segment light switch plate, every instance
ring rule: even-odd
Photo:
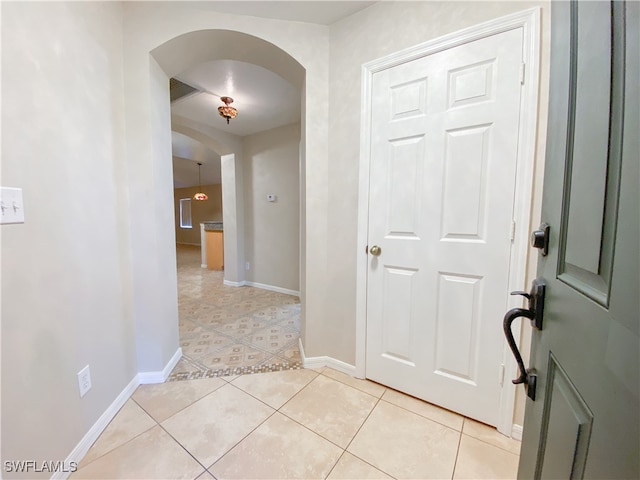
[[[24,209],[23,194],[21,188],[5,187],[0,187],[0,208],[1,212],[0,219],[0,224],[17,224],[25,222]]]

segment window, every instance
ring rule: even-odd
[[[180,199],[180,228],[192,228],[191,200],[190,198]]]

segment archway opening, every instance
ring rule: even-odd
[[[296,165],[296,209],[295,262],[280,262],[281,265],[296,263],[295,284],[275,285],[260,280],[259,272],[252,272],[261,262],[258,258],[265,253],[256,252],[256,246],[262,245],[263,239],[256,235],[256,222],[264,213],[257,212],[255,199],[265,200],[267,196],[256,187],[256,183],[264,183],[264,178],[256,178],[256,165],[260,165],[264,152],[261,148],[265,143],[265,138],[260,139],[262,131],[255,131],[245,135],[231,133],[198,118],[191,118],[184,114],[184,108],[176,112],[171,108],[171,131],[189,138],[201,144],[218,156],[221,169],[223,221],[224,227],[224,284],[236,286],[250,285],[297,294],[302,300],[303,281],[301,277],[303,256],[304,193],[300,176],[304,174],[304,143],[301,138],[301,127],[304,123],[304,94],[305,70],[298,62],[280,48],[257,37],[243,33],[226,30],[203,30],[188,33],[175,38],[154,49],[151,54],[166,76],[167,84],[170,78],[178,77],[203,65],[219,62],[243,62],[266,70],[283,79],[295,88],[298,96],[299,108],[297,116]],[[229,91],[213,91],[202,87],[203,81],[196,88],[200,87],[203,95],[213,98],[229,94]],[[212,104],[211,109],[212,120],[220,121]],[[278,192],[267,195],[280,201]],[[282,126],[274,128],[280,133],[288,127]],[[270,243],[281,244],[277,239],[271,238]],[[274,137],[268,132],[262,137]],[[288,247],[289,255],[295,249]],[[277,225],[271,225],[272,229],[277,230]],[[283,177],[277,173],[273,177]]]

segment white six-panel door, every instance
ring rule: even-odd
[[[499,374],[503,350],[502,319],[507,307],[521,88],[522,29],[514,29],[440,52],[374,73],[372,87],[368,245],[381,247],[379,256],[368,255],[366,377],[495,426],[497,422],[501,384]]]

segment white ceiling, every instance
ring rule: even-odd
[[[178,79],[200,91],[172,102],[171,111],[173,115],[235,135],[245,136],[299,121],[301,113],[301,91],[278,75],[260,66],[233,60],[218,60],[202,63],[174,76]],[[375,2],[363,1],[248,1],[205,2],[183,2],[191,7],[228,13],[328,25],[367,7]],[[201,170],[202,184],[220,183],[220,157],[207,146],[182,134],[172,132],[174,187],[178,188],[197,185],[197,162],[203,163]],[[220,99],[223,95],[234,98],[233,106],[238,109],[238,116],[227,125],[225,119],[218,115],[217,108],[223,104]]]
[[[302,22],[329,25],[349,16],[375,3],[374,1],[344,1],[340,0],[306,1],[230,1],[184,2],[195,8],[226,13]]]
[[[296,122],[300,119],[301,94],[299,90],[274,73],[260,66],[233,60],[220,60],[203,63],[174,77],[179,80],[201,91],[201,92],[179,99],[172,104],[172,113],[202,124],[211,125],[228,133],[244,136]],[[235,101],[230,105],[238,109],[238,116],[227,124],[225,119],[218,114],[217,108],[222,105],[221,96],[231,96]]]

